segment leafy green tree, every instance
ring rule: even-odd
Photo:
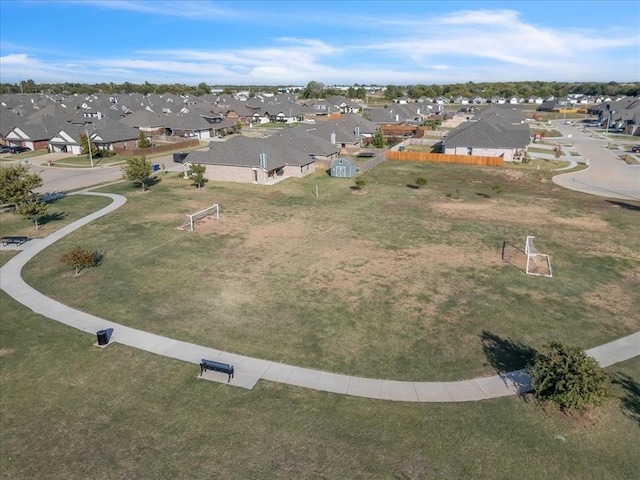
[[[602,369],[594,358],[590,357],[580,348],[568,346],[558,341],[553,341],[546,345],[546,353],[540,353],[536,356],[528,367],[534,394],[538,399],[555,403],[564,411],[570,411],[574,410],[585,411],[591,406],[600,406],[609,395],[610,378]]]
[[[404,89],[401,87],[396,86],[392,85],[388,85],[386,88],[384,95],[384,99],[391,100],[404,96]]]
[[[365,179],[361,177],[359,177],[355,179],[354,184],[355,182],[355,187],[359,190],[363,188],[366,184],[367,183]]]
[[[240,133],[242,131],[243,125],[241,121],[242,120],[237,120],[235,124],[235,128],[237,133]]]
[[[211,90],[208,84],[204,82],[201,82],[197,87],[195,94],[199,96],[212,93],[211,92]]]
[[[147,148],[151,147],[151,143],[148,138],[146,134],[143,130],[139,130],[138,139],[138,147],[141,148]]]
[[[188,176],[198,188],[202,188],[205,182],[205,178],[206,166],[199,164],[192,164],[188,171]]]
[[[81,154],[89,156],[89,147],[91,150],[91,157],[96,158],[99,152],[95,143],[91,142],[89,138],[86,133],[80,133]]]
[[[100,252],[84,249],[80,246],[76,246],[71,250],[63,254],[60,259],[62,264],[75,268],[75,275],[78,275],[82,269],[96,266],[100,263],[102,256]]]
[[[11,165],[11,166],[0,168],[0,204],[18,204],[30,198],[33,194],[33,190],[43,185],[43,179],[37,174],[30,174],[27,166],[23,165]]]
[[[371,144],[376,148],[384,148],[385,144],[385,142],[383,134],[381,129],[378,129],[374,135],[372,139]]]
[[[144,157],[134,157],[127,160],[127,165],[122,168],[125,177],[134,184],[140,183],[144,192],[146,189],[146,185],[152,174],[152,166],[150,162]]]
[[[325,87],[323,83],[314,81],[310,81],[305,89],[302,93],[302,98],[323,98]]]
[[[25,219],[34,222],[36,230],[39,228],[39,220],[43,217],[47,215],[49,208],[48,204],[40,201],[37,194],[32,194],[30,197],[17,204],[16,209],[16,213]]]

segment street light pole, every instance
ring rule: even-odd
[[[608,132],[611,121],[612,114],[613,112],[609,104],[607,104],[606,107],[607,113],[608,111],[607,118],[607,123],[605,131],[605,138],[608,138]]]
[[[88,131],[86,128],[85,131],[87,137],[87,141],[88,151],[91,167],[95,166],[93,164],[92,153],[90,137],[89,136]]]

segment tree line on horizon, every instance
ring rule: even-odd
[[[441,96],[453,97],[460,96],[471,98],[478,96],[488,98],[499,96],[507,98],[514,96],[522,97],[539,96],[545,98],[550,96],[561,97],[571,94],[618,96],[640,96],[640,82],[619,83],[615,82],[559,82],[524,81],[520,82],[471,82],[450,84],[385,85],[383,92],[384,98],[388,100],[405,96],[416,99],[424,96],[434,98]],[[204,82],[194,86],[185,84],[154,84],[146,81],[141,84],[126,82],[118,84],[112,82],[91,84],[83,83],[37,83],[30,79],[14,83],[0,83],[0,94],[35,93],[60,94],[91,94],[95,93],[116,94],[139,93],[145,95],[153,93],[200,96],[212,93],[212,88],[221,89],[221,93],[230,94],[240,91],[248,91],[251,97],[260,92],[270,92],[275,94],[291,87],[267,85],[228,85],[212,86]],[[332,95],[343,95],[350,98],[366,100],[372,86],[378,90],[381,86],[355,84],[346,90],[333,86],[328,87],[318,81],[310,81],[307,86],[292,90],[304,98],[325,98]]]

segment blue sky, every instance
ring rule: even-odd
[[[36,1],[0,0],[0,82],[15,83],[29,78],[37,82],[124,83],[160,83],[260,85],[305,85],[312,80],[327,84],[433,84],[511,81],[640,81],[640,1],[437,2],[417,1],[259,1],[249,2],[132,0]]]

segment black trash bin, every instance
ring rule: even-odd
[[[108,334],[107,330],[99,330],[97,333],[97,337],[98,345],[102,346],[108,344]]]

